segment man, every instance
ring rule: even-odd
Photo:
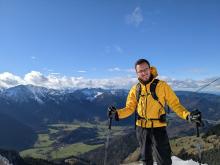
[[[136,129],[137,138],[139,142],[140,146],[141,158],[142,162],[146,165],[153,165],[153,161],[152,150],[158,165],[172,165],[171,154],[171,150],[168,137],[166,130],[167,123],[165,118],[166,114],[165,109],[165,104],[167,104],[180,118],[191,121],[199,122],[201,119],[201,113],[198,111],[191,113],[182,106],[178,98],[170,87],[167,83],[161,80],[156,80],[157,74],[156,68],[150,66],[150,63],[145,59],[139,59],[135,64],[135,68],[136,72],[139,82],[140,86],[134,85],[131,89],[128,95],[126,103],[126,107],[121,109],[117,109],[112,106],[108,108],[108,114],[110,118],[114,116],[116,120],[122,119],[128,117],[136,111],[137,112]],[[137,96],[137,88],[139,88],[140,92],[139,96]],[[155,93],[152,90],[153,83],[155,92]],[[156,100],[154,94],[156,94],[157,99]]]

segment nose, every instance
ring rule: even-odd
[[[140,73],[143,75],[149,75],[147,74],[149,73],[145,72]]]

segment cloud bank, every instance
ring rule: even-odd
[[[30,84],[43,87],[57,89],[61,89],[76,88],[74,89],[83,88],[94,88],[115,89],[128,89],[133,85],[137,83],[137,78],[135,77],[121,77],[97,79],[90,79],[82,77],[72,77],[62,76],[58,74],[52,74],[52,73],[46,76],[41,73],[37,71],[32,71],[21,77],[8,72],[0,73],[0,88],[8,88],[19,85],[25,85]],[[213,77],[201,80],[195,80],[191,79],[179,80],[172,78],[164,76],[159,76],[159,79],[166,81],[174,90],[183,90],[194,91],[211,82],[217,78],[218,77]],[[206,90],[220,92],[220,80],[215,82],[206,89]]]

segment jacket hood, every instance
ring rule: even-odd
[[[156,78],[158,75],[156,67],[152,66],[151,65],[150,69],[151,75],[154,77],[152,78]]]

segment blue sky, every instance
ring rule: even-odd
[[[160,76],[168,80],[179,80],[184,81],[188,80],[201,81],[214,78],[219,76],[220,64],[220,1],[216,0],[21,0],[17,1],[9,0],[0,0],[0,79],[4,84],[9,79],[13,77],[16,82],[25,81],[25,76],[40,76],[40,81],[52,76],[59,80],[63,78],[70,79],[102,80],[121,79],[135,78],[133,67],[135,61],[140,58],[146,58],[157,68]]]

